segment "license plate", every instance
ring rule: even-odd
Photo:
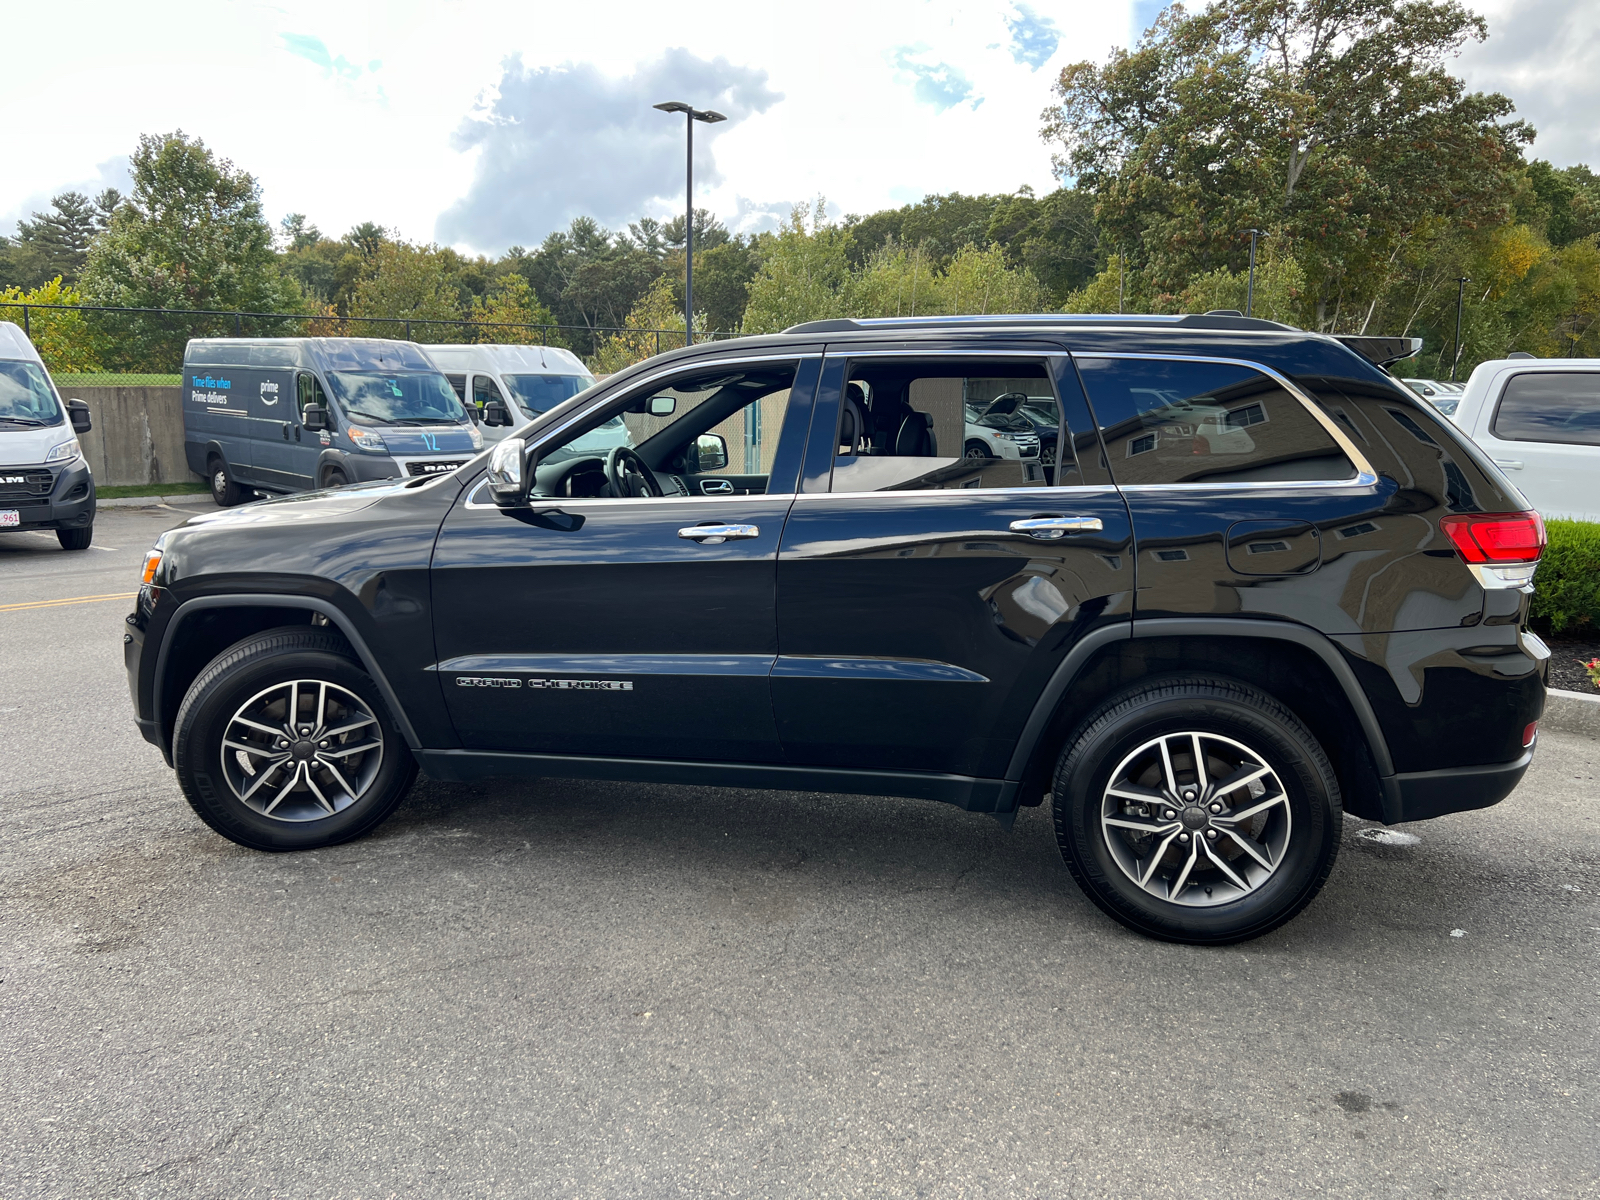
[[[20,514],[19,510],[0,510],[0,528],[20,526]]]

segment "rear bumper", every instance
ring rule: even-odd
[[[1531,748],[1516,760],[1505,763],[1398,774],[1384,779],[1383,809],[1385,824],[1393,824],[1429,819],[1451,813],[1476,810],[1496,805],[1513,791],[1529,767],[1534,753]]]

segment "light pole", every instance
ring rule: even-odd
[[[1455,382],[1461,348],[1461,332],[1464,298],[1464,286],[1466,282],[1470,281],[1470,277],[1458,277],[1458,299],[1452,367],[1450,374],[1450,380]]]
[[[686,113],[687,146],[686,159],[686,215],[685,238],[686,262],[684,311],[686,327],[686,344],[692,344],[693,334],[692,277],[693,231],[694,211],[692,193],[693,169],[693,124],[698,121],[710,124],[726,120],[725,115],[711,110],[698,110],[680,100],[654,104],[655,109],[670,113]]]
[[[1125,288],[1125,253],[1120,247],[1118,252],[1119,260],[1119,294],[1118,315],[1122,314],[1124,310]]]
[[[1251,236],[1248,279],[1247,286],[1247,298],[1245,316],[1249,318],[1252,314],[1253,304],[1254,278],[1256,268],[1257,246],[1258,238],[1267,236],[1267,232],[1257,228],[1252,228],[1245,231]]]

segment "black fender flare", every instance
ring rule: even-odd
[[[319,490],[323,487],[322,478],[329,467],[336,467],[345,475],[348,482],[358,482],[356,474],[350,467],[343,452],[334,448],[323,448],[320,452],[312,481],[312,490]]]
[[[1021,782],[1040,740],[1047,730],[1062,696],[1099,650],[1113,642],[1143,638],[1197,636],[1226,636],[1287,641],[1308,649],[1326,665],[1343,692],[1368,743],[1380,781],[1382,803],[1386,824],[1400,820],[1400,796],[1392,756],[1373,708],[1348,662],[1330,639],[1319,631],[1290,622],[1245,618],[1203,617],[1134,619],[1130,623],[1104,627],[1081,638],[1066,655],[1037,700],[1015,748],[1005,776],[1008,780]]]
[[[270,593],[239,593],[193,598],[179,606],[167,623],[157,657],[152,692],[152,711],[160,729],[169,652],[183,623],[197,612],[211,609],[246,607],[275,607],[313,611],[327,618],[347,639],[367,672],[373,679],[410,749],[421,750],[421,743],[405,711],[379,663],[346,614],[329,601],[320,598]],[[164,755],[170,756],[170,746],[161,745]]]

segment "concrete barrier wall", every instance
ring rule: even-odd
[[[188,468],[185,459],[180,387],[119,386],[115,387],[74,387],[63,390],[63,399],[81,399],[90,406],[93,429],[79,438],[97,484],[102,486],[189,482],[199,479]]]

